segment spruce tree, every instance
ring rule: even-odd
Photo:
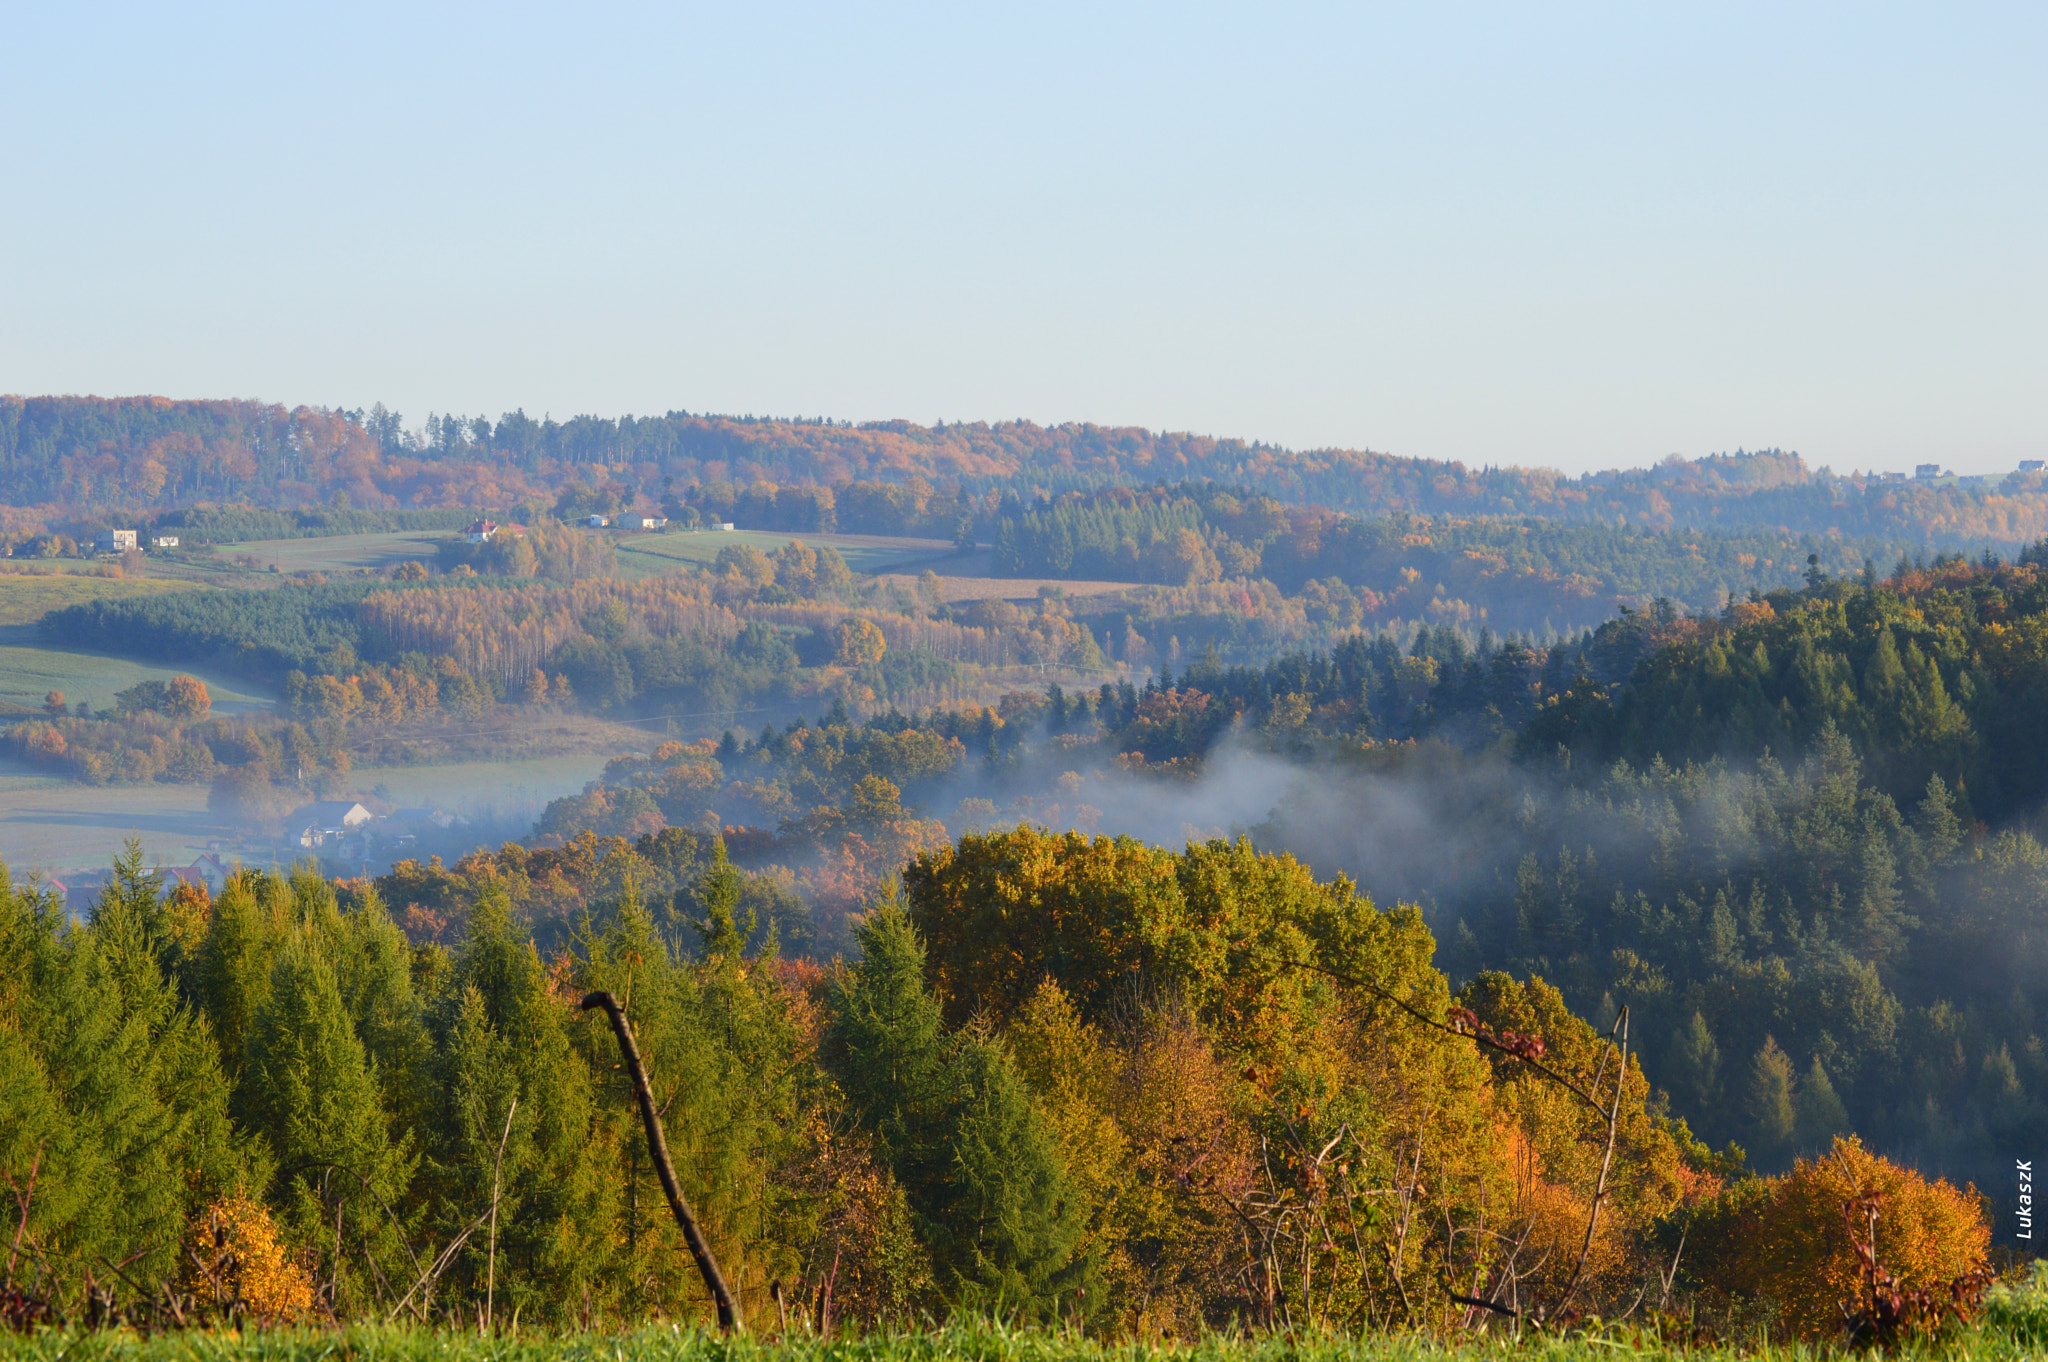
[[[405,1258],[388,1211],[402,1205],[418,1160],[406,1142],[393,1144],[376,1076],[345,1007],[330,963],[311,932],[288,939],[278,956],[270,991],[253,1022],[245,1045],[243,1099],[254,1125],[267,1139],[279,1166],[274,1201],[294,1236],[320,1253],[319,1281],[329,1305],[337,1310],[363,1308],[375,1297],[377,1281],[398,1275]]]
[[[1795,1103],[1798,1144],[1803,1151],[1818,1151],[1828,1149],[1835,1135],[1848,1133],[1850,1125],[1847,1113],[1820,1058],[1816,1055],[1798,1087]]]
[[[971,1033],[947,1035],[936,1000],[924,985],[924,947],[898,902],[879,904],[856,931],[863,959],[834,994],[831,1048],[842,1088],[908,1195],[917,1226],[955,1304],[1042,1319],[1054,1319],[1095,1266],[1073,1253],[1084,1221],[1083,1208],[1068,1184],[1056,1145],[1007,1057],[993,1040]]]
[[[488,1208],[492,1165],[513,1095],[518,1097],[500,1175],[496,1302],[532,1317],[566,1317],[588,1290],[603,1289],[606,1246],[617,1191],[602,1175],[604,1162],[592,1145],[595,1115],[589,1073],[568,1040],[569,1009],[551,993],[548,977],[530,940],[515,927],[504,889],[493,885],[482,891],[471,908],[468,934],[456,962],[441,1017],[440,1106],[433,1146],[440,1219],[451,1230]],[[475,1239],[466,1253],[469,1277],[481,1297],[488,1245]]]
[[[1751,1064],[1744,1104],[1754,1142],[1761,1157],[1774,1160],[1783,1156],[1789,1149],[1797,1133],[1797,1115],[1793,1094],[1794,1072],[1790,1061],[1773,1038],[1767,1035]]]
[[[87,1280],[107,1278],[106,1262],[124,1263],[125,1288],[148,1290],[175,1271],[184,1225],[197,1206],[237,1180],[246,1166],[227,1117],[228,1088],[206,1026],[180,1002],[157,954],[159,909],[132,846],[93,915],[93,926],[73,927],[56,895],[13,886],[0,866],[0,1149],[0,1166],[25,1197],[34,1178],[15,1279],[73,1308]]]

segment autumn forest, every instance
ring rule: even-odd
[[[0,671],[45,657],[119,660],[120,686],[0,701],[0,757],[9,775],[99,799],[190,799],[237,849],[210,882],[111,839],[91,894],[0,864],[0,1139],[8,1310],[28,1321],[624,1328],[670,1321],[870,1336],[952,1316],[1123,1343],[1251,1334],[1469,1338],[1629,1321],[1698,1338],[1894,1344],[1971,1326],[2025,1275],[2010,1170],[2048,1120],[2048,490],[2041,473],[1895,480],[1748,450],[1584,477],[1123,428],[704,416],[490,418],[153,398],[0,397],[0,601],[23,591]],[[358,772],[509,759],[550,742],[593,770],[508,831],[442,821],[427,843],[292,841],[312,800],[399,816]]]

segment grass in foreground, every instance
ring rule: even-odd
[[[1145,1362],[1395,1362],[1511,1357],[1536,1362],[1578,1362],[1597,1358],[1806,1359],[1850,1354],[1808,1346],[1747,1343],[1696,1348],[1620,1331],[1563,1337],[1477,1338],[1449,1343],[1418,1335],[1209,1337],[1185,1343],[1104,1343],[1065,1334],[1008,1330],[984,1325],[953,1325],[925,1332],[832,1339],[749,1336],[731,1340],[689,1328],[649,1326],[617,1334],[520,1332],[517,1336],[482,1338],[473,1332],[391,1328],[257,1332],[191,1331],[143,1337],[123,1331],[57,1331],[0,1337],[0,1360],[26,1362],[325,1362],[329,1359],[389,1359],[394,1362]],[[1900,1348],[1887,1356],[1907,1358],[1967,1358],[1993,1362],[2042,1356],[2041,1334],[1987,1326]]]
[[[1471,1337],[1449,1342],[1413,1334],[1210,1337],[1174,1343],[1104,1343],[1071,1334],[1013,1330],[981,1323],[957,1322],[923,1331],[825,1340],[804,1333],[780,1338],[779,1320],[756,1319],[762,1333],[730,1340],[692,1328],[645,1326],[619,1333],[530,1331],[489,1338],[451,1329],[365,1328],[260,1332],[196,1331],[142,1337],[124,1331],[0,1334],[0,1362],[324,1362],[328,1359],[389,1359],[393,1362],[880,1362],[1264,1362],[1398,1362],[1509,1357],[1536,1362],[1589,1362],[1593,1359],[1804,1359],[1853,1355],[1838,1348],[1771,1344],[1753,1338],[1701,1347],[1661,1339],[1652,1331],[1613,1327],[1569,1336]],[[1901,1346],[1886,1356],[1995,1362],[2048,1356],[2048,1265],[2036,1262],[2031,1280],[1996,1286],[1974,1326]]]

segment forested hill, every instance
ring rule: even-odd
[[[1254,441],[1083,423],[1041,426],[1026,421],[922,426],[904,421],[866,423],[665,413],[649,417],[534,419],[517,410],[493,420],[431,413],[415,429],[380,406],[365,412],[231,400],[0,396],[0,476],[11,504],[132,510],[243,498],[275,506],[327,505],[344,496],[354,507],[514,507],[525,501],[553,503],[573,487],[603,485],[627,502],[693,486],[908,484],[919,478],[979,497],[1004,489],[1047,493],[1197,479],[1246,488],[1295,506],[1316,505],[1356,515],[1509,516],[1667,528],[1729,529],[1762,525],[1787,532],[1882,536],[1934,548],[2022,543],[2048,533],[2048,494],[2038,471],[1995,480],[1892,482],[1811,470],[1797,455],[1773,451],[1664,462],[1651,469],[1570,478],[1545,470],[1461,465],[1360,450],[1295,451]]]

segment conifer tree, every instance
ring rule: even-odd
[[[218,1043],[224,1065],[231,1075],[240,1075],[251,1024],[268,995],[278,934],[258,898],[258,876],[239,870],[228,878],[214,907],[196,971],[198,997]]]
[[[588,1069],[569,1044],[567,1007],[553,996],[533,943],[515,929],[504,889],[493,885],[479,895],[470,912],[468,936],[457,959],[442,1020],[441,1107],[433,1149],[443,1226],[452,1230],[488,1208],[493,1163],[509,1111],[511,1123],[501,1166],[495,1301],[501,1306],[522,1309],[528,1318],[565,1315],[588,1289],[602,1289],[606,1267],[605,1242],[617,1191],[601,1177],[603,1162],[592,1147],[594,1108]],[[489,1246],[473,1240],[467,1252],[467,1275],[482,1298]]]
[[[339,922],[334,946],[337,983],[345,1008],[379,1080],[383,1106],[393,1125],[394,1135],[425,1126],[429,1118],[431,1042],[424,1023],[423,1007],[412,982],[410,944],[390,918],[373,887]]]
[[[937,1001],[924,986],[924,948],[900,904],[892,898],[877,906],[857,930],[863,960],[833,995],[833,1040],[838,1076],[854,1111],[875,1136],[903,1188],[947,1291],[958,1304],[1052,1319],[1094,1264],[1073,1259],[1084,1211],[1070,1189],[1053,1140],[1008,1059],[991,1039],[974,1034],[947,1035]]]
[[[1772,1037],[1767,1035],[1750,1066],[1744,1104],[1753,1138],[1761,1156],[1772,1159],[1779,1158],[1789,1149],[1797,1133],[1797,1114],[1793,1095],[1794,1073],[1790,1060]]]
[[[235,1181],[245,1165],[227,1118],[228,1089],[204,1022],[182,1005],[156,954],[158,909],[131,845],[86,928],[73,927],[55,894],[14,887],[0,868],[0,1162],[28,1209],[10,1250],[26,1256],[9,1267],[17,1282],[36,1282],[39,1292],[75,1306],[87,1280],[106,1277],[107,1262],[122,1263],[128,1281],[146,1288],[174,1273],[184,1224],[194,1209]]]
[[[1798,1086],[1795,1104],[1798,1145],[1804,1150],[1813,1151],[1830,1147],[1834,1137],[1849,1132],[1848,1115],[1820,1058],[1817,1054]]]
[[[393,1145],[376,1075],[346,1010],[330,964],[312,932],[288,939],[278,956],[271,988],[251,1027],[246,1044],[243,1085],[245,1107],[278,1161],[276,1201],[295,1238],[319,1251],[322,1265],[318,1277],[327,1304],[337,1310],[363,1308],[375,1298],[377,1281],[397,1275],[404,1255],[386,1209],[402,1205],[417,1162],[408,1140]]]

